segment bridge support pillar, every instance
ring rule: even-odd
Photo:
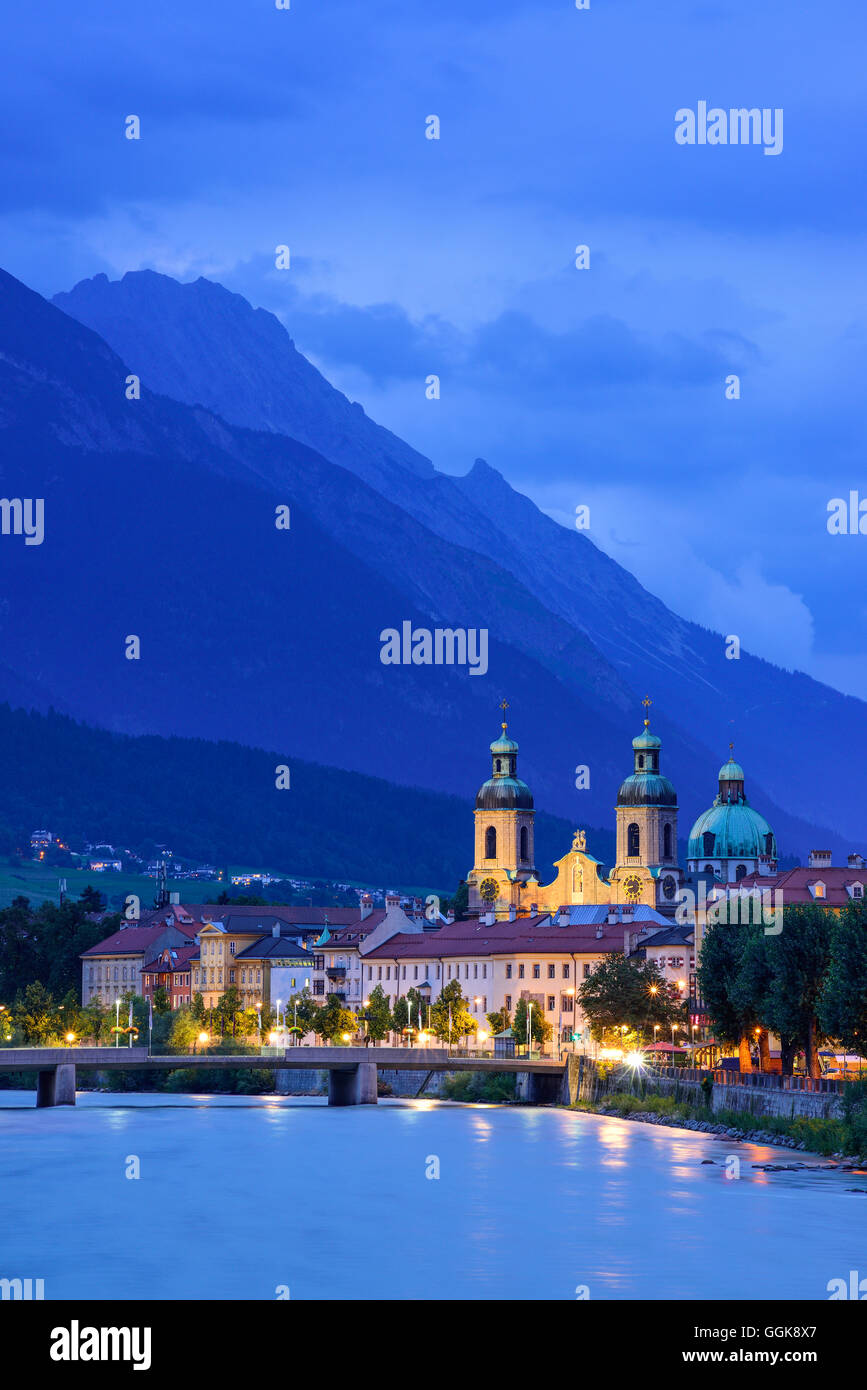
[[[376,1064],[372,1062],[362,1062],[350,1070],[329,1070],[328,1104],[338,1106],[377,1103],[377,1071]]]
[[[535,1105],[560,1102],[563,1082],[562,1073],[558,1072],[546,1073],[525,1073],[517,1073],[516,1082],[516,1097],[520,1102]]]
[[[37,1077],[37,1089],[36,1104],[37,1108],[51,1107],[59,1105],[72,1105],[76,1104],[75,1069],[74,1064],[62,1064],[53,1068],[39,1071]]]

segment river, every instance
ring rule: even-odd
[[[667,1128],[550,1108],[448,1105],[432,1101],[385,1101],[374,1107],[330,1108],[319,1098],[79,1094],[77,1106],[35,1111],[33,1092],[0,1092],[0,1277],[44,1278],[46,1298],[188,1299],[317,1299],[574,1299],[585,1289],[591,1299],[828,1299],[827,1281],[867,1267],[867,1197],[845,1189],[867,1186],[867,1175],[836,1172],[762,1173],[749,1166],[760,1161],[794,1162],[791,1152]],[[740,1156],[741,1178],[727,1180],[722,1162],[729,1153]]]

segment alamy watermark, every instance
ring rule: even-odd
[[[414,628],[411,621],[403,620],[400,631],[395,628],[384,629],[380,634],[381,649],[380,658],[382,664],[405,665],[469,665],[469,674],[473,676],[486,675],[488,668],[488,629]]]
[[[681,108],[675,112],[675,141],[682,145],[763,145],[765,155],[779,155],[783,149],[783,108],[708,108],[708,103],[703,100],[697,103],[697,109]]]
[[[712,887],[709,895],[705,882],[699,882],[697,895],[692,888],[682,888],[677,897],[675,920],[680,925],[691,925],[694,921],[708,926],[720,922],[729,925],[762,925],[766,935],[780,935],[783,924],[783,890],[755,887],[739,890],[735,885],[725,894]]]
[[[5,535],[25,536],[25,545],[41,545],[44,538],[44,499],[0,498],[0,534]]]

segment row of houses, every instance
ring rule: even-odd
[[[236,988],[245,1006],[274,1008],[306,988],[322,1002],[333,993],[352,1011],[361,1011],[372,989],[380,984],[391,1006],[413,987],[427,1006],[455,979],[482,1029],[488,1012],[505,1008],[511,1013],[521,997],[532,999],[564,1039],[585,1024],[575,993],[608,952],[640,953],[656,963],[685,999],[695,964],[692,927],[678,926],[649,906],[568,906],[558,912],[497,919],[493,911],[460,922],[438,914],[432,922],[413,903],[407,911],[397,894],[387,894],[383,909],[374,909],[368,898],[357,908],[318,908],[270,905],[266,908],[175,904],[153,912],[82,953],[82,1002],[97,998],[108,1006],[129,991],[152,998],[157,989],[164,988],[173,1008],[190,1003],[198,992],[207,1008],[213,1008],[227,989]]]

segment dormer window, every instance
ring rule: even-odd
[[[855,899],[863,899],[864,895],[864,885],[860,882],[857,882],[847,885],[850,896]]]
[[[816,899],[826,899],[826,884],[822,881],[817,881],[814,883],[809,885],[812,896]]]

